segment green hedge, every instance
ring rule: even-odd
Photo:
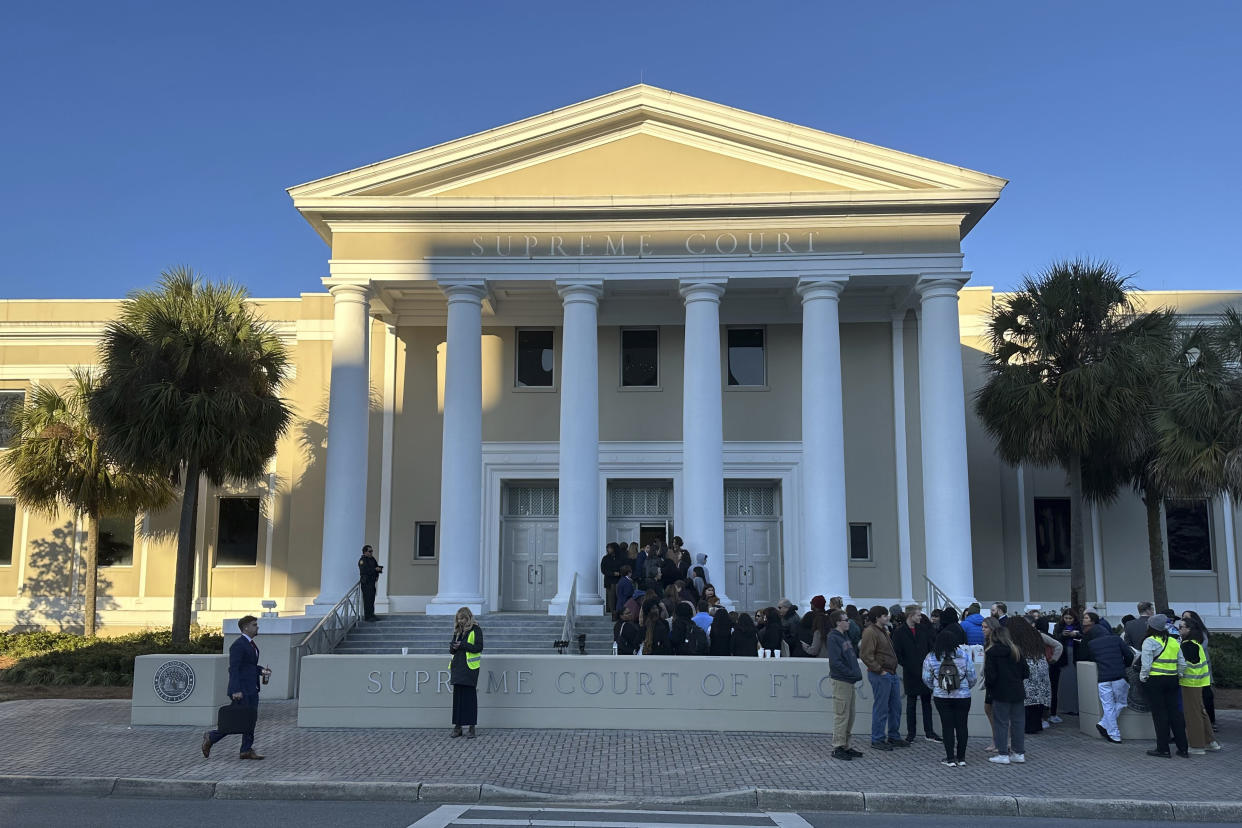
[[[218,654],[223,651],[223,636],[217,630],[195,630],[188,645],[173,645],[170,630],[152,630],[113,638],[88,639],[78,635],[48,632],[0,633],[0,655],[16,658],[17,662],[6,670],[0,671],[0,680],[16,684],[61,686],[68,685],[118,686],[132,684],[135,656],[164,653],[193,654],[199,653]]]
[[[1211,661],[1214,685],[1223,688],[1242,688],[1242,637],[1225,634],[1211,634],[1209,644],[1209,656]]]

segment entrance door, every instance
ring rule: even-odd
[[[531,486],[513,485],[506,487],[501,528],[500,610],[516,612],[545,612],[557,591],[558,491],[555,485],[540,484]]]
[[[726,507],[724,572],[726,592],[738,610],[748,612],[775,605],[781,596],[781,556],[779,504],[779,492],[773,484],[727,484],[725,488]]]
[[[627,544],[637,541],[640,547],[659,539],[667,543],[672,536],[671,516],[672,512],[672,489],[670,481],[625,481],[609,481],[608,495],[607,536],[610,541]]]

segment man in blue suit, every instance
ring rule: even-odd
[[[229,652],[229,678],[227,691],[232,699],[257,710],[261,681],[265,682],[271,674],[271,670],[258,664],[259,650],[254,640],[258,632],[258,619],[250,614],[239,619],[238,624],[241,635],[231,644]],[[254,734],[253,729],[242,735],[240,760],[261,760],[265,757],[253,751]],[[212,746],[226,735],[214,729],[205,733],[201,747],[204,758],[209,757]]]

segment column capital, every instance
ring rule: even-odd
[[[556,281],[556,289],[564,304],[577,303],[588,303],[597,305],[603,293],[603,279],[566,279]]]
[[[838,299],[850,277],[843,275],[839,276],[804,276],[799,278],[796,289],[804,304],[808,301],[820,299]]]
[[[334,298],[334,303],[349,302],[368,304],[371,291],[368,283],[341,283],[329,286],[329,293]]]
[[[954,299],[969,279],[971,273],[960,271],[929,273],[920,274],[914,287],[922,300],[952,296]]]
[[[709,301],[717,304],[725,292],[727,278],[702,278],[692,277],[679,280],[679,291],[686,304],[699,301]]]
[[[480,305],[487,295],[487,288],[485,282],[480,279],[441,279],[438,283],[440,289],[450,303],[462,301]]]

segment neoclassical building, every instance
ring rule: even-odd
[[[325,611],[351,587],[359,546],[371,541],[386,568],[380,583],[380,611],[450,613],[463,603],[481,611],[563,613],[576,575],[579,612],[602,611],[599,559],[606,542],[682,537],[693,552],[707,552],[709,577],[729,603],[745,610],[824,592],[866,602],[924,599],[931,583],[957,602],[979,599],[1059,606],[1068,593],[1068,499],[1057,471],[1001,464],[971,410],[993,290],[969,285],[961,243],[999,199],[1004,179],[641,85],[471,136],[291,188],[292,202],[330,248],[323,293],[256,301],[290,346],[296,371],[285,391],[298,417],[260,485],[202,493],[196,587],[200,620],[218,622],[274,599],[282,613]],[[51,521],[18,510],[0,481],[0,623],[71,623],[81,589],[80,528],[70,515]],[[93,363],[95,341],[116,302],[0,301],[0,403],[14,404],[33,383],[62,381],[72,365]],[[1226,626],[1240,614],[1235,506],[1220,500],[1170,503],[1165,514],[1172,599]],[[176,511],[111,519],[102,620],[118,627],[168,623]],[[1150,592],[1142,505],[1129,497],[1092,513],[1087,592],[1098,606],[1118,614]],[[1191,321],[1242,305],[1242,292],[1141,293],[1140,303],[1172,306]]]

